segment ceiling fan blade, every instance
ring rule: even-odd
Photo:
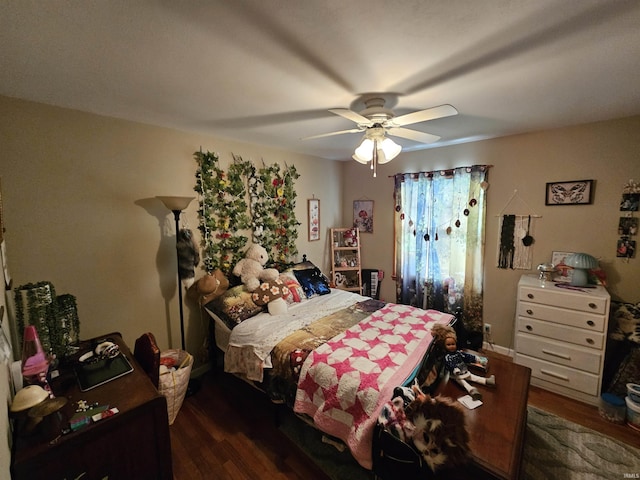
[[[305,137],[301,139],[304,140],[320,138],[337,135],[351,133],[356,133],[361,132],[364,130],[358,128],[354,128],[354,129],[345,130],[332,132],[321,134]]]
[[[418,142],[427,144],[432,143],[440,139],[441,137],[427,133],[405,128],[392,127],[392,128],[387,129],[387,133],[390,135],[399,137],[404,138]]]
[[[402,115],[394,118],[388,123],[398,126],[403,126],[415,123],[446,117],[458,114],[458,111],[452,106],[448,104],[445,104],[440,106],[434,107],[424,110]]]
[[[335,109],[329,109],[330,112],[343,117],[352,121],[360,125],[368,125],[368,126],[372,124],[371,120],[351,110],[342,108]]]

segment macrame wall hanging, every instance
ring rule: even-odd
[[[498,216],[499,218],[499,230],[500,234],[498,242],[497,257],[497,267],[504,269],[518,269],[529,270],[532,268],[533,246],[535,242],[533,234],[535,224],[535,220],[542,217],[531,213],[531,209],[519,195],[516,189],[512,195]],[[520,214],[509,214],[505,213],[508,209],[514,200],[518,200],[526,209],[530,213]]]

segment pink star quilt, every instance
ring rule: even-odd
[[[395,387],[403,384],[421,361],[432,341],[431,328],[436,323],[450,324],[454,316],[433,310],[424,310],[405,305],[388,304],[354,326],[320,346],[309,355],[302,367],[293,411],[309,415],[320,430],[345,442],[355,459],[365,468],[372,469],[371,451],[374,426],[381,408],[391,397]]]

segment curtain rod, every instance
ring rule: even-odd
[[[459,169],[469,169],[476,168],[480,167],[487,170],[493,167],[493,165],[474,165],[468,166],[456,167],[448,169],[443,169],[431,171],[427,171],[408,173],[397,173],[393,175],[389,175],[388,178],[394,178],[399,175],[432,175],[438,173],[444,174],[442,172],[453,172]]]

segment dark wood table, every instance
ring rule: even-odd
[[[465,409],[467,426],[470,436],[470,446],[473,463],[455,478],[479,478],[518,479],[519,475],[527,416],[527,407],[529,384],[531,372],[529,368],[489,355],[489,371],[487,375],[493,374],[496,378],[496,387],[477,386],[483,396],[483,405],[473,410]],[[435,392],[456,399],[467,394],[454,380],[445,379]],[[453,479],[449,472],[448,478]]]
[[[50,383],[56,397],[66,397],[68,402],[56,417],[58,421],[43,426],[29,434],[16,430],[12,460],[12,476],[13,480],[44,478],[50,479],[77,478],[87,479],[169,479],[173,478],[170,439],[166,399],[158,391],[135,359],[119,333],[113,333],[103,336],[116,343],[133,367],[133,371],[86,392],[81,392],[71,364],[59,367],[60,376]],[[86,426],[74,432],[56,438],[75,412],[79,400],[118,408],[119,413]],[[94,338],[81,344],[81,352],[89,350],[96,343]],[[51,415],[46,421],[51,422]]]

